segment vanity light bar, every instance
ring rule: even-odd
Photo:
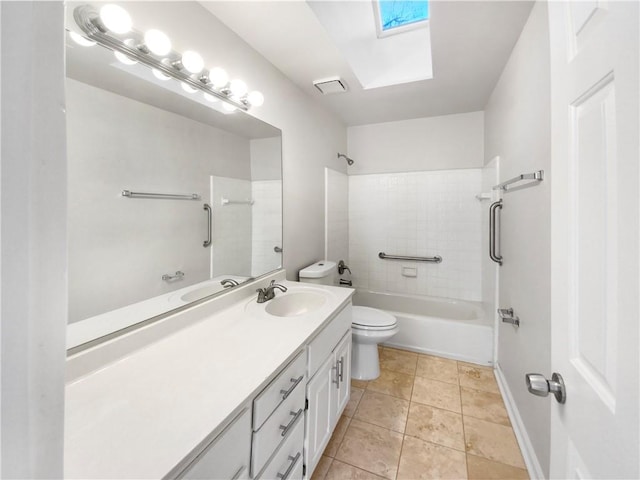
[[[249,99],[256,98],[255,106],[261,106],[263,99],[262,94],[254,91],[244,95],[240,98],[235,98],[229,84],[217,89],[210,83],[209,71],[205,69],[192,76],[182,64],[183,55],[171,49],[167,55],[161,56],[155,55],[146,47],[143,34],[132,29],[124,33],[117,33],[109,30],[101,19],[98,11],[90,5],[84,5],[76,8],[73,13],[75,21],[87,38],[107,48],[158,71],[187,85],[221,100],[239,109],[246,111],[252,106]]]

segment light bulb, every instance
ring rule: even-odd
[[[210,70],[209,75],[209,79],[213,85],[215,89],[220,89],[226,86],[228,82],[228,76],[227,72],[223,69],[219,67],[215,67]]]
[[[114,51],[114,55],[117,60],[126,65],[134,65],[138,62],[125,55],[120,52]]]
[[[239,79],[235,79],[230,82],[229,88],[232,95],[239,98],[244,96],[248,92],[248,88],[245,82]]]
[[[69,34],[72,40],[79,45],[85,47],[93,46],[96,45],[96,42],[92,41],[77,33],[73,31],[69,31]]]
[[[229,103],[225,102],[223,102],[223,109],[227,111],[228,112],[235,112],[237,109],[238,108]]]
[[[204,66],[204,62],[201,56],[196,52],[190,50],[183,53],[181,60],[182,64],[187,71],[194,74],[201,72]]]
[[[218,101],[218,99],[212,95],[208,93],[205,92],[204,94],[204,98],[208,101],[210,102],[214,102]]]
[[[261,92],[257,91],[253,91],[248,94],[247,99],[247,100],[251,106],[259,107],[263,105],[264,101],[264,96]]]
[[[181,86],[184,91],[188,93],[193,93],[197,92],[197,89],[192,87],[186,83],[182,82],[181,81]]]
[[[144,42],[148,49],[154,54],[160,56],[164,56],[171,52],[172,45],[170,40],[168,36],[161,31],[156,29],[152,29],[147,31],[144,35]]]
[[[167,75],[166,75],[159,70],[155,69],[151,69],[153,74],[157,79],[165,81],[170,79],[171,77]]]
[[[100,19],[106,28],[117,34],[123,34],[129,32],[132,27],[132,22],[131,18],[126,10],[119,6],[114,4],[106,4],[100,10]]]

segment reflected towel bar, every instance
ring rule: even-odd
[[[537,185],[544,179],[544,170],[540,170],[535,172],[526,174],[522,174],[518,176],[501,183],[497,185],[492,188],[494,190],[501,190],[506,193]],[[524,180],[532,180],[532,181],[518,186],[512,187],[508,186],[518,182],[523,181]]]
[[[227,198],[222,197],[221,201],[221,205],[223,206],[235,204],[253,205],[254,201],[249,199],[238,201],[231,200]]]
[[[388,255],[383,252],[379,252],[378,257],[381,259],[395,260],[416,261],[420,262],[441,263],[443,258],[439,256],[429,257],[402,256],[394,255]]]
[[[122,190],[121,195],[125,197],[134,198],[144,198],[167,199],[192,200],[196,200],[200,199],[200,195],[195,193],[191,194],[173,194],[155,193],[135,192],[128,190]]]

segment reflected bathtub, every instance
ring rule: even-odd
[[[353,298],[353,304],[384,310],[396,317],[401,331],[384,345],[485,365],[493,365],[493,320],[485,315],[480,302],[475,302],[415,295],[357,290]]]

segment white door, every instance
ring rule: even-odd
[[[552,401],[551,476],[557,478],[640,478],[639,453],[639,294],[639,199],[638,44],[639,14],[637,1],[576,1],[572,2],[549,2],[551,54],[552,128],[552,165],[550,179],[552,188],[552,367],[564,377],[567,394],[566,405]]]

